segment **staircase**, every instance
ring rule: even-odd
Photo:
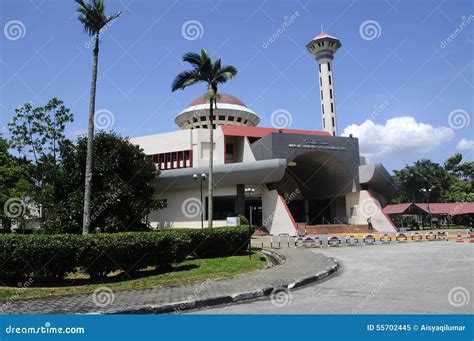
[[[332,224],[330,225],[314,225],[308,226],[298,225],[298,233],[304,233],[305,231],[309,235],[321,235],[344,234],[365,233],[369,233],[374,231],[369,231],[367,224],[359,225]]]

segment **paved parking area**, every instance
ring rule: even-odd
[[[322,282],[292,291],[285,301],[276,302],[269,299],[262,299],[257,301],[193,312],[208,314],[280,314],[390,314],[419,314],[423,313],[436,314],[446,313],[455,314],[465,314],[474,312],[474,243],[438,242],[415,243],[311,249],[315,252],[338,259],[341,266],[338,272]]]

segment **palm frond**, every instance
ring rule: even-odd
[[[203,81],[196,69],[185,71],[184,71],[177,75],[174,80],[172,84],[172,90],[173,92],[179,89],[182,90],[189,86],[198,82]]]
[[[201,55],[196,53],[190,52],[189,52],[185,54],[182,59],[183,61],[191,64],[195,66],[200,66],[202,62],[202,60]]]
[[[237,73],[236,67],[230,66],[226,66],[222,67],[220,58],[213,63],[206,50],[203,48],[200,54],[189,52],[183,56],[183,61],[193,64],[194,68],[190,70],[182,72],[175,78],[172,84],[172,90],[173,92],[179,89],[183,89],[190,85],[200,82],[204,82],[207,83],[208,90],[204,96],[207,100],[216,102],[219,96],[217,85],[235,77]]]
[[[110,16],[108,16],[106,22],[104,26],[120,17],[122,15],[122,11],[120,11]]]
[[[79,14],[78,19],[83,25],[86,32],[90,35],[94,35],[99,34],[100,30],[106,25],[117,18],[123,13],[119,12],[108,17],[105,13],[105,4],[103,0],[93,0],[90,2],[86,2],[83,0],[74,0],[79,5],[76,10]]]
[[[218,83],[224,83],[229,80],[235,78],[237,74],[237,69],[233,66],[230,65],[222,67],[219,71],[219,72],[214,75],[214,80]]]
[[[218,59],[213,63],[212,70],[213,75],[215,75],[219,73],[221,68],[221,59]]]

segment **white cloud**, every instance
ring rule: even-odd
[[[458,143],[456,147],[457,150],[461,150],[465,151],[474,150],[474,140],[470,140],[462,138]]]
[[[411,152],[427,152],[433,150],[443,143],[452,139],[454,135],[453,129],[446,127],[434,127],[428,124],[420,123],[416,122],[415,118],[407,116],[391,118],[386,121],[385,125],[375,124],[372,120],[367,120],[359,125],[354,124],[349,126],[344,129],[343,136],[347,136],[351,134],[355,137],[359,138],[359,143],[361,154],[370,157],[392,155]]]

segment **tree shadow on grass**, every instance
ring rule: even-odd
[[[124,282],[129,280],[140,279],[170,273],[192,270],[201,267],[197,264],[180,264],[167,269],[163,269],[156,267],[152,267],[130,272],[119,271],[109,274],[105,277],[95,278],[90,278],[86,273],[79,273],[71,274],[66,278],[55,281],[37,281],[31,284],[29,287],[34,288],[45,288],[64,287],[106,284]],[[13,286],[16,284],[12,282]]]

